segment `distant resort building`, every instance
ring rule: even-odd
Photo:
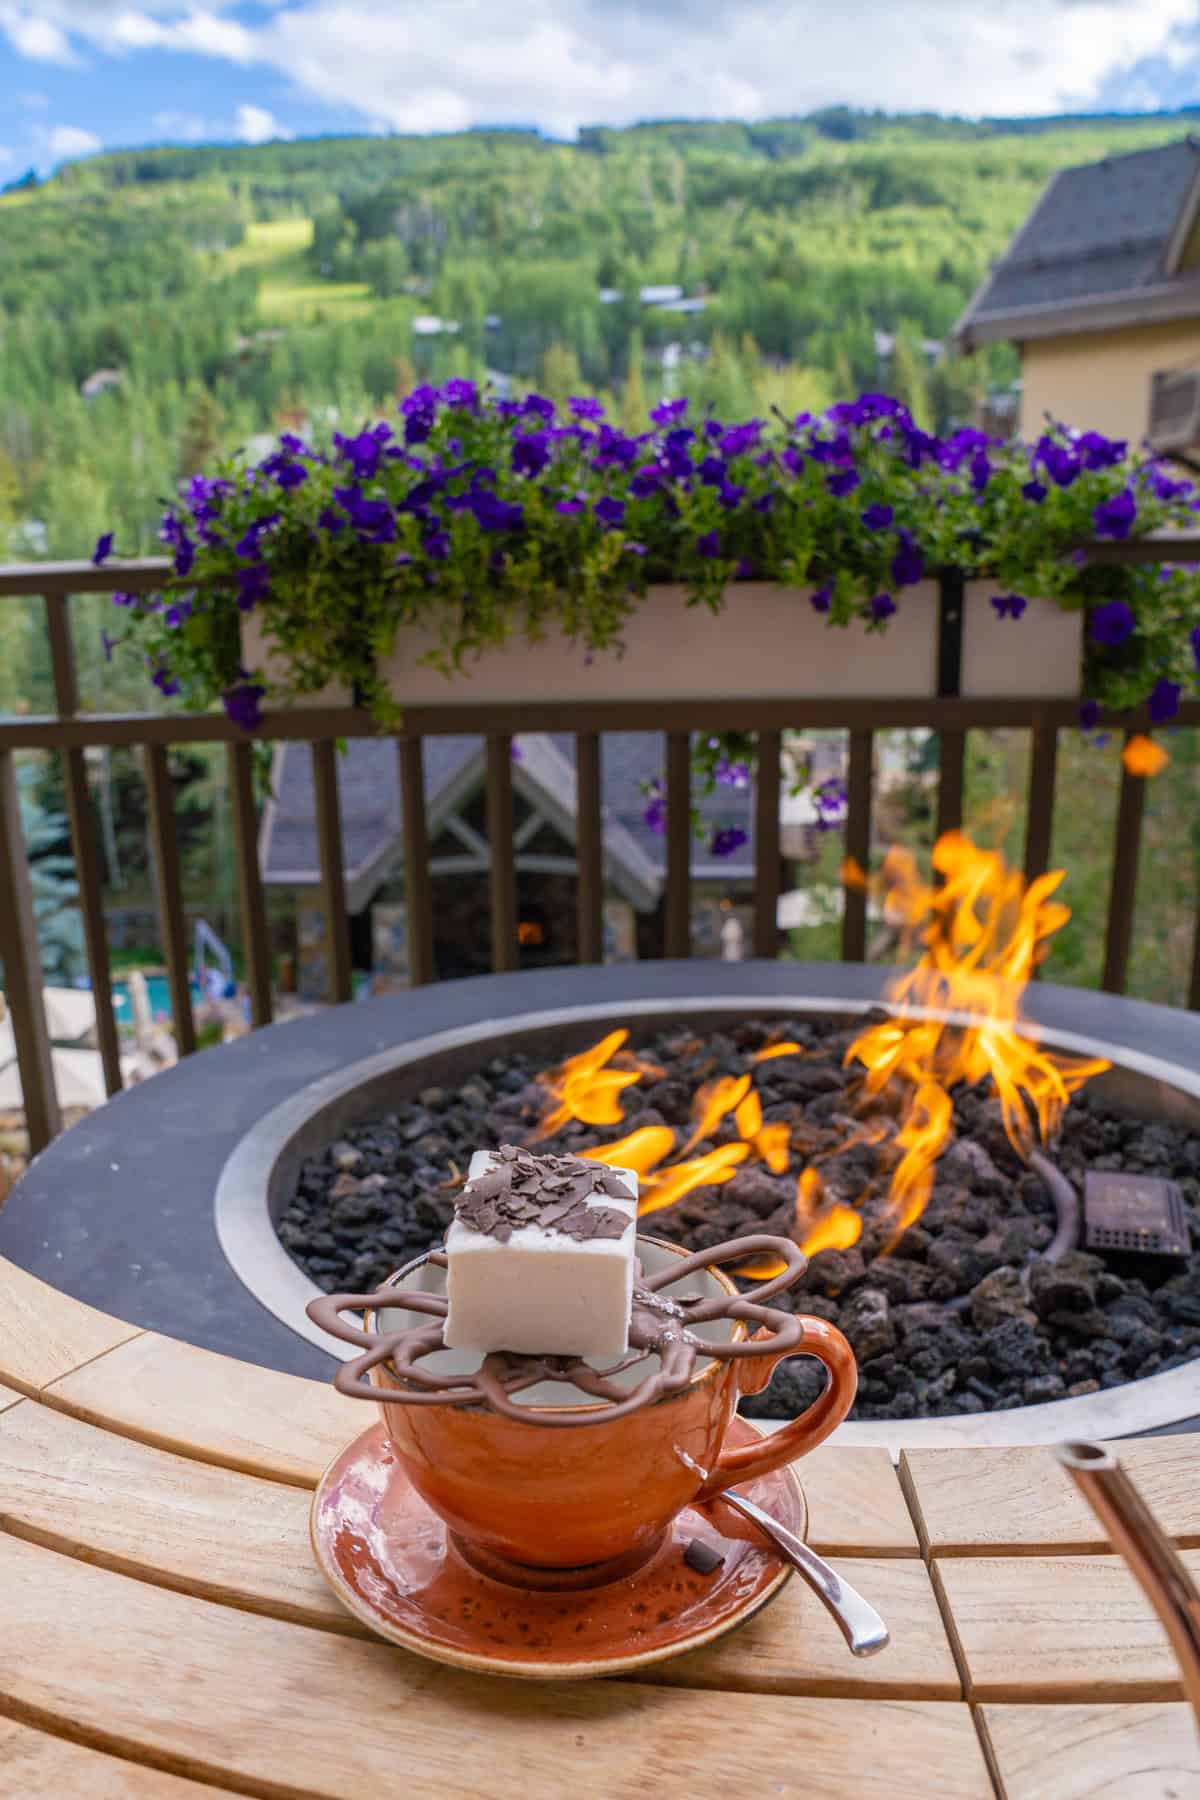
[[[1035,207],[954,328],[957,346],[966,353],[1000,340],[1016,343],[1021,355],[1020,432],[1036,438],[1046,417],[1138,442],[1148,434],[1160,450],[1200,451],[1200,138],[1188,139],[1062,171],[1053,177]]]
[[[424,740],[424,776],[437,974],[442,977],[485,973],[491,967],[484,739],[477,736],[430,736]],[[577,896],[575,736],[533,733],[514,739],[513,785],[520,963],[523,968],[575,961]],[[352,740],[338,760],[345,882],[355,966],[389,982],[406,978],[403,821],[396,746],[390,739]],[[646,785],[662,777],[662,736],[654,733],[610,733],[603,739],[602,786],[606,961],[662,955],[666,841],[647,821]],[[260,837],[260,861],[266,885],[292,894],[302,984],[319,996],[324,986],[324,922],[320,906],[320,860],[311,761],[306,745],[280,745]],[[754,876],[753,795],[750,785],[720,788],[698,801],[705,834],[695,839],[692,860],[692,925],[695,954],[721,955],[721,927],[736,916],[749,943]],[[726,828],[746,834],[731,857],[716,858],[709,847],[714,832]]]

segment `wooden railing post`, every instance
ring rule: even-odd
[[[197,1048],[190,990],[185,917],[177,836],[173,786],[170,777],[167,747],[162,745],[148,745],[143,752],[153,861],[155,872],[161,935],[166,960],[174,1036],[180,1056],[191,1054]]]
[[[597,963],[603,961],[603,838],[600,736],[595,732],[578,732],[576,736],[577,955],[580,963]]]
[[[234,845],[240,919],[252,1024],[256,1028],[271,1024],[273,1016],[270,951],[267,928],[265,899],[258,857],[257,818],[253,788],[253,748],[249,742],[233,742],[228,747],[228,771],[234,830]]]
[[[311,751],[317,833],[321,873],[321,889],[328,962],[328,998],[334,1004],[349,1002],[353,993],[348,919],[346,908],[340,804],[337,775],[337,746],[332,740],[322,739],[312,743]]]
[[[27,852],[22,828],[15,759],[11,752],[0,750],[0,959],[3,963],[4,986],[11,1014],[30,1148],[35,1155],[62,1129],[43,996],[40,957]]]
[[[755,792],[755,870],[753,947],[755,957],[776,958],[779,950],[778,907],[781,883],[780,826],[781,749],[782,735],[777,729],[758,732]]]
[[[690,738],[687,732],[672,731],[666,734],[666,894],[664,924],[664,947],[667,958],[687,958],[691,954],[690,869],[692,839]]]
[[[78,746],[63,750],[65,792],[87,960],[95,1008],[97,1038],[106,1090],[110,1097],[122,1089],[119,1040],[114,1011],[100,859],[87,773],[86,751]],[[44,602],[56,699],[61,717],[74,718],[78,712],[78,692],[67,597],[59,592],[44,595]]]
[[[850,733],[845,842],[846,862],[853,862],[864,877],[869,873],[871,843],[874,733],[857,729]],[[843,881],[842,957],[844,961],[861,962],[866,960],[867,897],[865,888],[857,881],[850,883]]]
[[[1145,778],[1131,773],[1123,764],[1114,837],[1112,870],[1102,979],[1101,986],[1109,993],[1124,994],[1127,981],[1129,953],[1131,947],[1146,785]],[[1126,742],[1135,734],[1128,732]]]
[[[487,737],[485,789],[489,858],[492,969],[496,973],[511,972],[518,967],[516,878],[513,836],[512,739],[509,735],[494,734]]]
[[[415,986],[432,982],[435,974],[432,901],[424,783],[423,741],[419,735],[403,735],[398,740],[398,750],[407,917],[407,937],[410,983]]]

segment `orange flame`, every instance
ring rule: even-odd
[[[638,1082],[644,1071],[634,1058],[623,1059],[634,1063],[633,1067],[604,1067],[628,1039],[628,1029],[621,1028],[609,1034],[592,1047],[566,1060],[554,1069],[538,1076],[538,1082],[547,1088],[557,1103],[545,1112],[534,1135],[534,1140],[551,1135],[573,1120],[595,1125],[619,1124],[623,1118],[619,1097],[623,1089]]]
[[[633,1170],[640,1176],[646,1175],[675,1148],[675,1133],[668,1126],[648,1126],[635,1130],[625,1138],[580,1152],[581,1158],[615,1165]]]
[[[669,1206],[698,1186],[718,1185],[730,1179],[736,1166],[751,1154],[751,1146],[744,1142],[735,1142],[719,1146],[699,1157],[649,1176],[642,1190],[639,1206],[639,1215],[645,1215]]]
[[[846,1064],[857,1059],[865,1068],[864,1092],[875,1095],[893,1080],[903,1082],[908,1096],[896,1142],[906,1152],[893,1176],[890,1199],[898,1233],[919,1216],[928,1197],[933,1167],[953,1128],[950,1090],[956,1083],[975,1084],[990,1074],[999,1096],[1006,1133],[1018,1153],[1027,1159],[1035,1144],[1032,1114],[1043,1142],[1052,1135],[1070,1098],[1089,1078],[1109,1066],[1104,1059],[1080,1060],[1042,1049],[1027,1025],[1018,1031],[1020,998],[1051,937],[1070,917],[1069,909],[1050,898],[1064,877],[1058,870],[1029,884],[996,853],[980,849],[961,833],[947,833],[934,846],[933,867],[943,881],[937,886],[922,881],[910,852],[893,848],[885,859],[881,878],[893,916],[901,921],[906,942],[923,946],[919,960],[888,991],[891,1004],[936,1016],[889,1018],[861,1033],[846,1053]]]
[[[802,1046],[792,1041],[782,1041],[768,1046],[754,1054],[750,1061],[756,1064],[791,1055],[801,1055],[805,1054]]]
[[[748,1094],[751,1086],[751,1076],[746,1074],[740,1077],[721,1076],[703,1085],[697,1092],[692,1107],[692,1117],[695,1122],[693,1132],[679,1153],[685,1156],[691,1148],[713,1132],[727,1113],[736,1110]]]
[[[697,1089],[686,1142],[665,1125],[639,1127],[617,1141],[584,1150],[584,1157],[635,1169],[641,1179],[640,1214],[659,1212],[700,1186],[723,1184],[750,1158],[782,1176],[797,1153],[814,1157],[798,1178],[793,1234],[807,1254],[855,1245],[863,1232],[862,1194],[854,1205],[828,1200],[819,1168],[855,1145],[894,1139],[896,1152],[888,1196],[889,1248],[920,1215],[929,1200],[935,1165],[953,1133],[953,1087],[992,1078],[1008,1138],[1023,1159],[1055,1132],[1070,1097],[1108,1062],[1067,1057],[1045,1048],[1019,1014],[1022,993],[1070,910],[1054,897],[1063,872],[1052,872],[1029,884],[995,852],[983,850],[958,832],[941,836],[933,851],[934,881],[925,882],[908,850],[891,849],[875,879],[847,863],[842,880],[880,895],[915,961],[888,989],[892,1015],[860,1032],[844,1058],[863,1067],[859,1106],[888,1088],[898,1096],[894,1119],[865,1118],[829,1149],[829,1133],[806,1128],[803,1118],[766,1122],[752,1073],[718,1076]],[[643,1078],[662,1079],[663,1069],[625,1048],[629,1033],[621,1029],[537,1078],[551,1100],[534,1137],[547,1137],[572,1120],[601,1126],[622,1123],[622,1090]],[[688,1153],[715,1134],[729,1115],[740,1137],[693,1158]],[[755,1052],[752,1065],[807,1052],[793,1041],[780,1041]],[[783,1271],[776,1258],[759,1258],[738,1268],[739,1275],[765,1279]]]

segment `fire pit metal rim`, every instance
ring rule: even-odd
[[[861,997],[708,995],[570,1004],[497,1019],[487,1018],[379,1051],[303,1087],[263,1117],[237,1144],[222,1168],[214,1199],[214,1220],[219,1246],[239,1279],[268,1311],[328,1354],[346,1360],[355,1353],[349,1346],[338,1345],[306,1318],[305,1305],[322,1292],[284,1251],[269,1215],[268,1186],[275,1164],[296,1134],[316,1114],[373,1079],[476,1042],[524,1034],[568,1023],[646,1017],[664,1013],[858,1014],[883,1009],[899,1016],[924,1016],[955,1024],[971,1022],[962,1012],[900,1006]],[[1117,1437],[1172,1423],[1200,1411],[1200,1364],[1193,1364],[1095,1394],[983,1415],[957,1415],[946,1418],[850,1422],[839,1427],[838,1440],[847,1445],[902,1447],[1058,1442],[1067,1437]],[[1028,1021],[1041,1042],[1070,1053],[1108,1057],[1112,1063],[1200,1099],[1200,1071],[1096,1038]],[[783,1422],[759,1421],[764,1429],[777,1429]]]

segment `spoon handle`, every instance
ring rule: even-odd
[[[722,1500],[760,1527],[792,1565],[802,1574],[838,1625],[852,1654],[859,1657],[871,1656],[884,1649],[890,1641],[888,1629],[875,1609],[827,1563],[792,1532],[735,1489],[727,1489],[721,1496]]]

